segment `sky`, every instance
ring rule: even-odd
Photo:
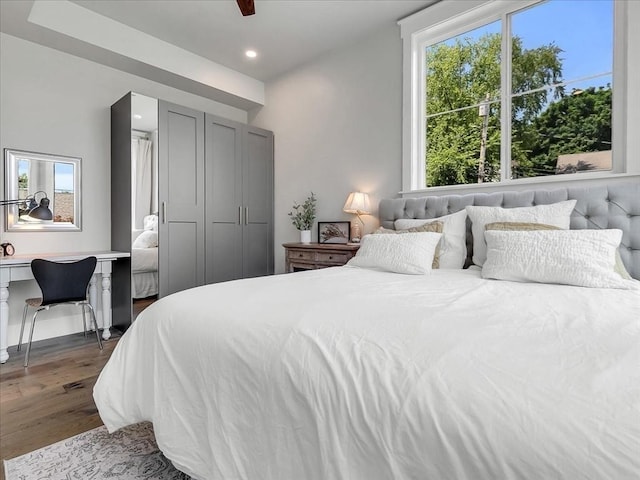
[[[512,14],[512,34],[522,39],[524,48],[530,49],[553,43],[562,49],[561,57],[563,61],[563,77],[565,81],[610,71],[612,70],[613,41],[613,0],[551,0]],[[476,38],[488,33],[500,33],[500,21],[460,35],[460,37]],[[585,88],[589,86],[600,86],[611,82],[611,75],[605,77],[571,85],[568,90],[574,87]]]
[[[73,171],[74,167],[72,163],[65,163],[57,162],[54,164],[55,180],[55,191],[74,191]],[[18,175],[27,174],[29,173],[29,160],[20,160],[18,163]],[[54,192],[45,192],[50,195]]]
[[[512,32],[521,38],[525,48],[534,48],[543,44],[554,43],[565,51],[560,55],[563,60],[563,76],[565,80],[572,79],[612,70],[613,40],[613,0],[552,0],[544,4],[516,13],[512,18]]]

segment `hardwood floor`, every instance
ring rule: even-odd
[[[92,397],[92,390],[98,375],[110,356],[119,338],[115,337],[103,342],[104,349],[100,352],[94,334],[84,337],[83,333],[33,343],[28,369],[23,367],[24,351],[16,352],[16,347],[9,347],[10,359],[0,367],[0,456],[3,460],[15,457],[102,425]],[[0,479],[4,479],[4,469],[1,468]]]
[[[100,372],[109,358],[119,339],[118,332],[107,341],[103,341],[104,349],[100,351],[94,334],[88,333],[86,338],[80,333],[33,343],[28,368],[23,368],[24,348],[18,353],[15,346],[9,348],[10,359],[0,366],[0,460],[9,459],[103,425],[92,397],[93,387]],[[133,306],[134,317],[154,302],[155,298],[135,300]],[[0,465],[0,480],[4,480],[4,468]]]

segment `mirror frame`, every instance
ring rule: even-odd
[[[81,231],[81,199],[81,158],[9,149],[5,149],[5,191],[6,199],[17,199],[19,194],[18,175],[18,159],[56,163],[74,164],[74,177],[73,181],[74,189],[74,223],[30,223],[18,221],[18,205],[4,206],[6,214],[6,223],[5,227],[7,232],[17,232],[26,231],[30,232],[41,231],[45,232],[60,231]],[[52,198],[55,192],[44,192]]]

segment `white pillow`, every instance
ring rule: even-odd
[[[463,268],[467,256],[466,241],[466,223],[467,213],[464,209],[460,211],[449,215],[428,219],[399,219],[394,222],[394,226],[396,230],[404,230],[421,226],[435,221],[439,221],[443,223],[442,236],[439,252],[439,269],[459,269]]]
[[[487,256],[482,269],[482,277],[487,278],[525,282],[535,282],[574,285],[587,287],[633,289],[640,288],[640,282],[624,279],[614,269],[616,252],[622,237],[622,231],[614,228],[609,230],[548,230],[526,231],[507,231],[489,230],[485,232],[487,247]]]
[[[425,232],[423,233],[407,233],[400,235],[367,235],[363,237],[361,246],[354,257],[347,264],[348,266],[366,268],[371,268],[398,273],[411,274],[428,274],[431,270],[436,247],[441,238],[442,234],[433,232]]]
[[[132,248],[150,248],[158,246],[158,232],[150,230],[145,230],[135,239],[132,245]]]
[[[149,230],[156,231],[157,233],[158,227],[158,219],[157,215],[148,215],[143,218],[143,226],[144,230]]]
[[[567,230],[570,225],[570,216],[576,204],[576,200],[568,200],[552,204],[529,207],[506,208],[482,206],[467,206],[466,211],[472,223],[473,247],[473,255],[472,260],[475,265],[482,266],[486,258],[485,225],[494,222],[522,222],[548,224]]]

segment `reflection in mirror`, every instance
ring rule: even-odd
[[[132,296],[134,300],[134,312],[136,304],[135,300],[143,299],[147,302],[158,295],[158,131],[157,116],[158,106],[157,99],[132,92],[131,103],[131,145],[132,203],[131,207],[132,229],[132,247],[131,251],[132,273]]]
[[[80,194],[81,158],[5,149],[6,177],[6,190],[7,200],[18,200],[12,205],[7,207],[6,216],[6,231],[74,231],[81,230]]]

